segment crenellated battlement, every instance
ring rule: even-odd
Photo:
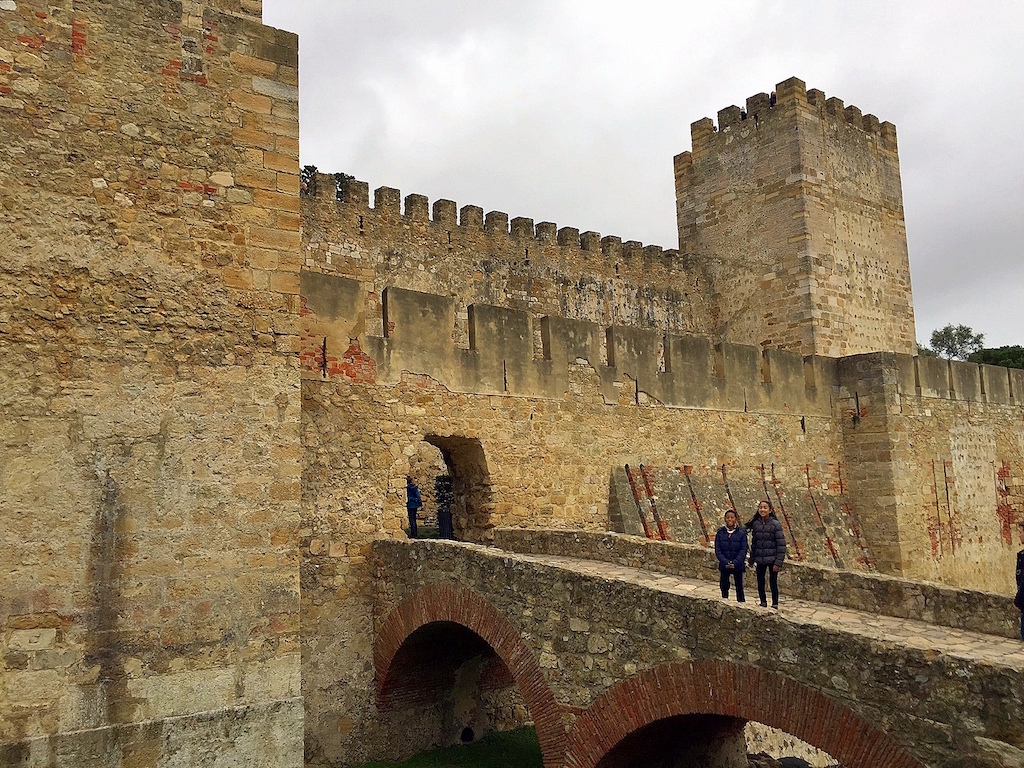
[[[758,131],[770,129],[778,122],[799,120],[824,121],[835,128],[842,126],[858,130],[877,144],[878,150],[895,154],[897,150],[896,128],[891,122],[881,122],[874,114],[863,114],[861,109],[854,105],[845,106],[842,99],[827,96],[822,90],[808,89],[802,80],[793,77],[778,84],[772,93],[758,93],[746,99],[744,108],[732,104],[717,112],[717,125],[709,116],[691,123],[692,151],[682,153],[675,158],[676,174],[693,162],[694,155],[707,156],[720,151],[719,141],[735,141],[737,137],[746,138]]]
[[[529,217],[511,217],[504,211],[484,211],[483,207],[472,205],[459,206],[454,200],[440,199],[430,205],[428,197],[414,193],[403,196],[400,190],[389,187],[379,187],[373,191],[372,202],[368,183],[347,176],[321,173],[309,170],[303,196],[316,198],[320,202],[332,200],[345,211],[362,216],[373,216],[379,223],[398,224],[420,223],[444,234],[473,236],[483,233],[495,238],[504,238],[521,243],[542,246],[555,246],[583,254],[600,254],[614,259],[655,261],[662,260],[670,262],[678,258],[679,251],[610,235],[603,236],[595,231],[581,231],[574,227],[561,227],[550,221],[535,222]]]
[[[902,394],[933,398],[1002,404],[1024,405],[1024,370],[932,357],[897,355],[898,387]]]

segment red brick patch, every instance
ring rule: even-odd
[[[595,768],[606,754],[624,738],[641,728],[662,719],[686,714],[713,714],[752,720],[783,730],[827,752],[848,768],[926,768],[923,764],[885,733],[837,701],[791,678],[750,666],[711,661],[667,664],[636,674],[605,692],[578,718],[568,737],[564,762],[565,768]]]

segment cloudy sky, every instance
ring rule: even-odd
[[[715,3],[582,0],[264,0],[265,23],[300,33],[301,163],[353,175],[375,187],[388,186],[508,213],[676,248],[672,156],[690,148],[689,124],[793,76],[897,125],[919,341],[946,323],[964,323],[985,334],[987,347],[1024,342],[1024,1],[979,0],[969,3],[940,0],[721,0]]]

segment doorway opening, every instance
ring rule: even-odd
[[[493,506],[490,477],[486,459],[480,440],[462,436],[445,436],[433,434],[426,436],[409,462],[409,475],[417,486],[422,500],[422,505],[417,514],[419,538],[450,538],[463,541],[488,542],[492,537],[492,516]]]

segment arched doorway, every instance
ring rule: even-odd
[[[480,439],[461,436],[444,436],[432,434],[424,438],[423,442],[439,451],[447,471],[448,480],[442,475],[436,475],[431,484],[431,498],[435,512],[446,503],[450,501],[454,538],[458,540],[484,542],[491,540],[493,526],[491,515],[493,507],[489,469]]]
[[[546,768],[560,765],[565,742],[562,712],[533,653],[527,648],[516,627],[476,591],[450,584],[433,584],[424,586],[391,608],[379,623],[374,643],[374,661],[378,708],[395,730],[406,734],[405,756],[447,743],[462,742],[466,736],[476,739],[489,730],[504,730],[533,720]]]
[[[379,688],[378,705],[384,711],[404,711],[404,718],[420,721],[414,730],[423,731],[431,741],[424,749],[474,741],[491,732],[509,730],[527,723],[530,719],[527,706],[507,666],[485,640],[468,628],[448,620],[427,623],[410,634],[394,656],[384,684]]]
[[[409,459],[408,476],[415,483],[421,498],[422,505],[417,512],[417,538],[434,538],[440,536],[440,527],[438,523],[438,486],[446,483],[440,478],[448,478],[449,485],[451,472],[441,450],[436,446],[425,440],[419,443],[414,454]]]

